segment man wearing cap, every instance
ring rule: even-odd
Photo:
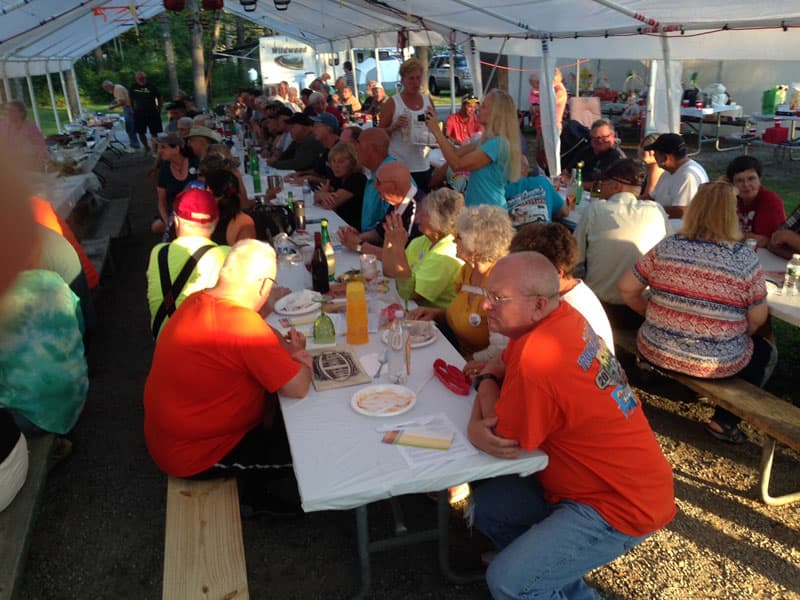
[[[206,156],[207,150],[209,145],[221,142],[221,136],[216,132],[206,127],[200,126],[193,126],[187,137],[187,144],[196,158],[201,160]]]
[[[603,172],[609,165],[618,160],[627,158],[625,154],[619,147],[617,143],[616,133],[613,124],[607,119],[599,119],[592,124],[590,131],[590,145],[581,149],[565,168],[564,175],[571,176],[570,169],[576,166],[578,162],[583,162],[582,179],[585,189],[591,189],[595,181],[600,179]]]
[[[147,130],[149,129],[151,137],[155,137],[162,132],[161,113],[162,97],[157,87],[153,84],[148,82],[145,74],[140,71],[135,73],[135,83],[129,87],[131,99],[133,106],[136,131],[142,144],[145,156],[149,151],[147,136]]]
[[[185,116],[178,119],[177,124],[177,133],[185,140],[187,139],[192,128],[195,124],[193,117]]]
[[[667,214],[662,206],[652,200],[639,200],[638,196],[641,189],[642,173],[637,164],[628,158],[614,163],[603,173],[599,196],[606,202],[593,202],[589,204],[576,228],[575,235],[578,244],[579,262],[584,264],[584,281],[595,293],[601,301],[612,326],[627,329],[638,328],[643,318],[626,306],[617,288],[617,282],[641,257],[672,231]]]
[[[311,378],[311,357],[305,349],[305,337],[292,328],[286,336],[278,335],[262,318],[263,308],[275,297],[276,257],[272,246],[249,238],[235,244],[223,264],[216,284],[187,298],[162,330],[144,389],[144,431],[147,448],[158,467],[170,476],[201,479],[236,477],[242,481],[242,504],[256,508],[299,512],[298,493],[291,472],[291,456],[277,397],[302,398],[307,394]],[[281,503],[266,502],[273,493]],[[276,474],[285,476],[281,482],[275,480]]]
[[[326,179],[330,179],[333,175],[328,164],[328,154],[330,149],[339,142],[340,125],[334,116],[328,113],[324,113],[310,119],[314,122],[312,134],[323,145],[323,151],[315,162],[311,169],[291,174],[285,178],[288,182],[300,184],[306,179],[313,185],[319,184]]]
[[[181,303],[190,295],[195,292],[215,285],[219,271],[229,250],[228,246],[219,246],[210,240],[219,218],[218,203],[212,194],[207,191],[193,188],[180,193],[175,201],[174,216],[177,238],[171,242],[158,244],[152,249],[147,269],[147,298],[151,316],[151,327],[154,338],[158,338],[163,326]]]
[[[125,122],[125,129],[130,141],[130,147],[138,150],[141,146],[136,134],[136,128],[134,112],[128,91],[125,87],[120,84],[115,84],[109,80],[105,80],[102,84],[103,89],[107,92],[112,94],[114,99],[108,106],[108,111],[118,107],[122,108]]]
[[[478,98],[471,94],[468,94],[463,97],[460,111],[449,116],[445,123],[445,135],[456,144],[462,144],[470,142],[476,134],[480,134],[483,130],[482,126],[478,121],[476,111],[479,102]]]
[[[688,148],[681,135],[672,133],[661,134],[654,143],[647,145],[642,149],[654,151],[656,162],[664,171],[655,187],[647,197],[654,200],[663,206],[670,218],[682,218],[686,208],[695,195],[700,185],[709,181],[706,171],[700,164],[688,157]]]
[[[300,171],[310,170],[323,152],[324,148],[313,134],[313,122],[310,117],[302,113],[296,113],[286,120],[293,141],[277,160],[268,160],[269,164],[277,169]]]
[[[154,233],[169,236],[172,222],[171,218],[174,202],[178,194],[185,189],[189,182],[197,179],[199,162],[185,147],[184,139],[174,132],[163,132],[158,134],[159,152],[159,161],[156,166],[157,172],[156,186],[158,209],[158,215],[150,228]],[[165,237],[164,241],[168,241],[169,237]]]

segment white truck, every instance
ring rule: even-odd
[[[311,46],[285,36],[260,37],[259,48],[260,72],[264,89],[275,88],[281,81],[285,81],[301,90],[322,73],[327,71],[333,79],[344,74],[343,63],[349,59],[349,52],[329,53],[317,53]],[[396,83],[399,79],[399,68],[402,61],[401,55],[393,48],[378,48],[381,74],[381,82],[387,90],[394,89]],[[364,91],[368,80],[377,80],[377,72],[373,49],[355,49],[354,53],[356,60],[355,69],[360,90]]]

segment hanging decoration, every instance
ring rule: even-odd
[[[222,10],[224,2],[223,0],[202,0],[202,9],[212,11],[218,10]]]

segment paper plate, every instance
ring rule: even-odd
[[[353,410],[360,414],[372,417],[388,417],[400,415],[410,410],[416,404],[416,394],[410,389],[401,385],[382,384],[369,386],[358,391],[353,395],[350,403]]]
[[[277,301],[274,306],[274,312],[280,315],[293,316],[306,314],[320,310],[319,303],[315,300],[322,296],[317,292],[313,292],[309,290],[302,290],[302,291],[291,293]]]

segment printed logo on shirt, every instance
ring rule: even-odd
[[[535,188],[533,189],[524,191],[507,200],[509,215],[515,228],[531,223],[540,222],[550,222],[550,217],[546,200],[546,191],[542,188]]]
[[[616,358],[608,349],[604,340],[597,335],[587,322],[582,337],[586,345],[578,360],[579,367],[587,372],[596,358],[599,368],[595,378],[595,382],[599,389],[604,390],[613,386],[610,395],[626,418],[630,418],[638,405],[638,400],[628,384],[626,375]]]

